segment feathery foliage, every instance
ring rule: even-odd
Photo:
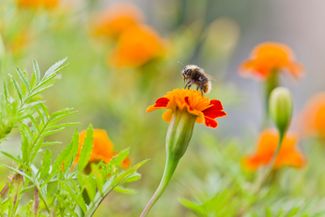
[[[0,192],[0,212],[6,216],[92,216],[107,194],[121,185],[136,181],[141,177],[136,171],[144,162],[139,163],[125,170],[121,169],[120,165],[128,154],[128,150],[123,151],[118,154],[107,164],[101,162],[97,164],[89,164],[93,141],[93,129],[90,125],[87,131],[87,135],[80,154],[78,164],[74,161],[78,151],[79,141],[79,133],[75,132],[71,141],[57,156],[53,156],[52,152],[49,147],[60,143],[47,138],[62,131],[67,127],[72,126],[77,122],[64,121],[75,112],[73,108],[66,108],[50,113],[41,95],[46,90],[52,86],[58,77],[58,72],[64,67],[65,59],[55,63],[43,75],[36,61],[33,62],[33,73],[30,74],[18,68],[15,74],[9,76],[9,80],[3,83],[3,90],[0,97],[0,136],[2,143],[14,128],[18,130],[20,137],[20,152],[16,155],[1,149],[2,154],[10,160],[13,164],[0,164],[13,172],[11,176]],[[87,174],[85,168],[91,166],[91,172]]]

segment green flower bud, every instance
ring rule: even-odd
[[[283,87],[276,87],[271,93],[271,95],[269,101],[269,107],[270,115],[273,121],[281,134],[285,134],[289,126],[291,121],[293,108],[291,95],[288,89]]]
[[[182,157],[186,150],[191,139],[195,121],[197,117],[191,114],[186,111],[177,110],[174,114],[169,126],[166,137],[166,147],[167,155],[168,155],[176,160],[178,160]]]

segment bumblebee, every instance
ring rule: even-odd
[[[186,65],[182,71],[182,75],[184,79],[184,82],[186,82],[185,87],[186,88],[190,89],[193,84],[197,85],[196,86],[196,89],[201,91],[202,95],[204,93],[209,93],[211,89],[211,81],[209,80],[209,76],[207,75],[203,69],[196,65]]]

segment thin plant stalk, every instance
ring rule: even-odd
[[[261,188],[271,173],[276,161],[277,156],[278,156],[281,149],[282,144],[284,137],[285,134],[281,132],[279,132],[279,139],[277,147],[274,154],[273,155],[270,163],[268,164],[263,173],[260,173],[255,182],[253,185],[252,190],[251,189],[252,195],[253,195],[257,194],[261,189]],[[252,204],[251,202],[250,204],[246,204],[243,208],[241,208],[237,216],[238,217],[239,217],[243,216],[246,211]]]
[[[263,184],[271,173],[275,164],[276,160],[277,157],[280,151],[284,137],[284,135],[283,133],[279,133],[279,141],[276,149],[273,155],[270,163],[268,164],[263,173],[260,173],[260,174],[256,180],[255,184],[253,186],[252,190],[253,194],[257,193],[263,185]]]
[[[162,194],[165,190],[175,170],[178,163],[178,160],[174,160],[173,161],[167,151],[166,161],[164,170],[163,175],[161,179],[160,183],[156,190],[146,205],[141,214],[140,217],[144,217],[148,215],[148,214],[151,209],[161,196]]]

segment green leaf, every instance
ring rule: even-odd
[[[270,207],[267,207],[265,210],[265,216],[268,217],[272,217],[272,211]]]
[[[93,146],[93,130],[92,126],[89,126],[87,129],[86,133],[86,137],[82,146],[82,147],[78,163],[78,170],[81,171],[85,168],[88,163],[88,162],[90,158]]]
[[[179,202],[185,207],[193,212],[199,216],[208,216],[205,213],[203,207],[189,200],[182,198],[178,200],[180,201]]]
[[[116,186],[114,189],[115,192],[126,194],[135,194],[137,191],[133,189],[127,188],[120,186]]]
[[[129,176],[125,179],[124,183],[130,183],[135,182],[141,179],[141,174],[140,174],[136,172],[135,173]]]
[[[11,80],[13,84],[17,94],[20,100],[21,102],[23,98],[22,94],[22,90],[20,86],[16,80],[11,75]]]
[[[81,191],[79,189],[75,190],[71,185],[63,185],[64,189],[69,192],[69,196],[75,201],[84,213],[87,211],[87,207],[85,203],[83,198],[82,197]]]
[[[103,173],[103,167],[101,163],[97,164],[91,164],[91,175],[95,177],[96,185],[100,192],[101,191],[102,191],[103,186],[107,178],[108,174]]]
[[[46,150],[43,155],[42,163],[40,169],[39,168],[40,178],[44,178],[48,177],[50,170],[52,155],[51,151],[47,150]]]
[[[4,164],[0,163],[0,167],[1,166],[5,167],[15,172],[16,173],[20,174],[21,175],[30,181],[34,183],[34,182],[33,178],[24,172],[11,166]]]
[[[80,173],[78,177],[79,182],[84,189],[87,193],[89,198],[89,200],[93,200],[94,196],[95,197],[97,190],[96,182],[95,177],[91,175],[87,175]],[[86,199],[85,201],[87,202]]]
[[[29,91],[31,87],[30,88],[30,83],[29,83],[27,74],[20,69],[18,67],[16,70],[19,77],[24,84],[25,88]]]
[[[17,163],[21,163],[20,162],[19,158],[16,157],[7,152],[3,151],[0,151],[0,153],[1,153],[5,156],[14,161]]]
[[[120,166],[124,160],[128,157],[129,153],[129,149],[125,149],[121,151],[116,155],[114,156],[110,162],[110,164],[118,166]]]
[[[9,102],[8,103],[9,100],[9,93],[8,86],[6,82],[4,82],[3,85],[3,94],[5,98],[5,100],[8,104]]]
[[[41,79],[41,72],[38,64],[36,60],[33,60],[33,70],[36,78],[36,82],[39,82]]]
[[[63,58],[65,59],[60,60],[54,64],[45,72],[44,77],[44,78],[48,78],[52,76],[56,73],[63,67],[65,62],[66,62],[67,58]]]
[[[52,176],[56,175],[59,170],[63,171],[67,171],[71,166],[73,160],[76,156],[78,148],[79,135],[77,131],[75,131],[74,135],[70,144],[66,146],[66,147],[57,157],[53,165],[53,167]]]

